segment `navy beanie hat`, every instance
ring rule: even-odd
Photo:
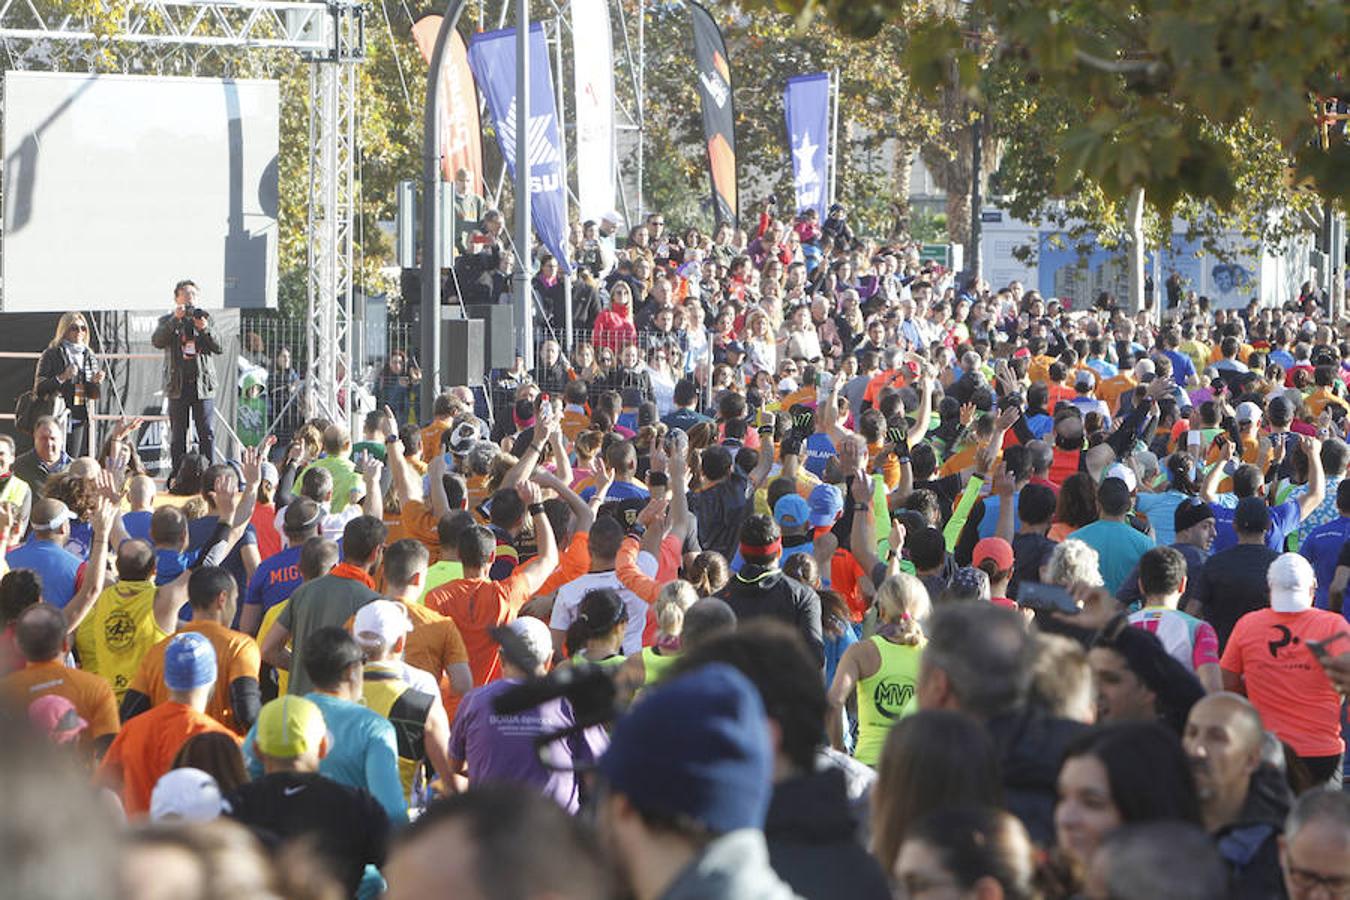
[[[616,724],[609,747],[598,768],[614,790],[625,795],[639,811],[656,816],[692,820],[715,834],[746,828],[762,829],[772,793],[773,750],[764,708],[758,692],[741,673],[723,663],[709,664],[643,693],[643,700]]]

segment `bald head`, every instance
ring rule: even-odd
[[[134,476],[129,482],[128,491],[128,498],[134,509],[147,509],[152,505],[156,492],[156,486],[153,478],[143,474]]]
[[[1208,722],[1221,722],[1235,727],[1239,735],[1252,747],[1259,748],[1263,740],[1265,730],[1260,714],[1249,700],[1240,694],[1229,692],[1217,692],[1208,695],[1197,703],[1192,709],[1188,721],[1194,720]]]
[[[153,577],[156,559],[154,548],[146,541],[132,539],[123,542],[118,548],[116,564],[119,578],[126,581],[144,581]]]
[[[29,662],[48,662],[58,658],[65,652],[67,628],[65,617],[59,609],[46,603],[38,603],[29,607],[18,617],[15,628],[15,641],[21,654]]]
[[[30,519],[36,538],[50,540],[62,539],[68,533],[71,514],[65,503],[53,498],[43,498],[33,505]]]

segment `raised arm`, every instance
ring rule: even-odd
[[[772,424],[761,425],[760,438],[760,446],[756,465],[750,474],[749,479],[753,487],[757,489],[766,482],[774,461],[775,449],[773,441],[773,428]]]
[[[68,634],[73,634],[93,606],[105,585],[107,567],[109,539],[113,531],[114,522],[120,519],[120,505],[105,493],[101,493],[94,510],[93,539],[80,588],[63,610]]]
[[[541,488],[551,490],[567,504],[573,515],[574,530],[578,533],[589,532],[594,520],[595,514],[589,505],[583,500],[558,476],[544,469],[537,469],[530,479]]]
[[[553,531],[542,506],[542,495],[539,486],[529,481],[516,485],[516,489],[526,506],[533,523],[535,539],[538,553],[524,565],[517,567],[511,578],[519,576],[525,581],[528,595],[537,593],[558,563],[559,555]]]
[[[364,482],[366,492],[362,502],[363,511],[368,515],[380,519],[384,518],[384,497],[382,485],[382,475],[384,466],[379,459],[368,454],[362,466],[361,475]]]
[[[915,422],[908,430],[908,443],[912,445],[921,442],[926,435],[930,424],[933,390],[933,379],[924,368],[920,375],[922,387],[920,402],[915,415]]]
[[[829,393],[817,390],[817,413],[828,437],[836,447],[852,433],[839,424],[838,402],[844,379],[837,377],[833,380]]]
[[[1306,435],[1300,435],[1300,444],[1308,460],[1309,471],[1307,491],[1298,500],[1301,520],[1306,520],[1321,504],[1325,496],[1326,484],[1325,473],[1320,455],[1321,443],[1317,438]]]
[[[853,556],[869,579],[881,561],[877,555],[877,544],[872,507],[872,483],[870,478],[862,468],[858,468],[853,476],[849,499],[854,509],[850,537],[850,546]]]
[[[1011,544],[1015,535],[1015,525],[1014,502],[1015,482],[1013,477],[1008,473],[1006,464],[1000,462],[996,467],[993,477],[993,491],[1000,499],[998,518],[996,523],[995,536],[1002,538]]]
[[[1200,487],[1200,499],[1208,503],[1216,502],[1218,494],[1218,486],[1224,475],[1226,464],[1235,458],[1236,450],[1233,444],[1224,435],[1217,435],[1214,442],[1219,448],[1220,453],[1219,458],[1207,471]]]

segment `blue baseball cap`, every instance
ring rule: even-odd
[[[817,527],[825,527],[833,525],[843,508],[843,499],[838,487],[831,484],[820,484],[813,489],[809,498],[810,516],[810,524]]]
[[[789,528],[795,528],[807,525],[811,515],[811,508],[807,501],[795,492],[779,498],[773,509],[773,517],[780,527]]]
[[[658,816],[690,819],[716,834],[744,828],[762,829],[772,793],[773,751],[766,714],[759,693],[741,673],[726,664],[712,663],[644,692],[644,699],[616,724],[607,753],[600,759],[598,768],[613,790],[626,796],[638,810]]]
[[[215,651],[210,641],[204,635],[194,632],[177,634],[171,639],[164,652],[163,675],[165,684],[171,691],[186,691],[212,684],[217,678],[217,664]]]

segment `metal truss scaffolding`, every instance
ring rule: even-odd
[[[114,71],[149,74],[228,75],[266,75],[298,57],[310,64],[309,149],[307,386],[310,411],[336,421],[351,422],[352,381],[362,362],[352,326],[356,174],[357,66],[364,61],[364,18],[361,4],[355,0],[157,0],[128,2],[124,11],[95,17],[71,14],[71,4],[33,0],[0,0],[0,48],[7,68],[64,71]]]

